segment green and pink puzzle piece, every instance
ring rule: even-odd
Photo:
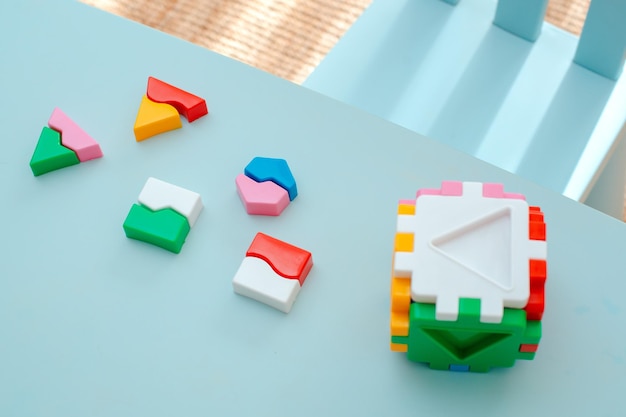
[[[31,171],[36,176],[93,159],[99,158],[103,156],[102,150],[97,142],[63,112],[59,108],[55,108],[48,122],[48,127],[43,128],[36,147],[30,162]]]

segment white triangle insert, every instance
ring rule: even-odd
[[[442,255],[498,287],[507,290],[512,289],[512,280],[511,259],[512,253],[511,210],[508,206],[478,218],[431,240],[431,247]]]

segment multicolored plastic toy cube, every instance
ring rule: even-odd
[[[493,367],[512,367],[517,359],[533,359],[541,337],[541,321],[544,309],[544,286],[547,274],[546,255],[546,226],[540,208],[529,206],[523,195],[504,192],[502,184],[444,181],[440,189],[421,189],[414,200],[404,200],[399,202],[391,285],[391,350],[407,353],[409,360],[427,363],[433,369],[460,371],[486,372]]]

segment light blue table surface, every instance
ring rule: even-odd
[[[74,2],[14,1],[0,5],[0,38],[3,145],[0,160],[2,239],[0,255],[0,417],[189,416],[455,415],[496,416],[565,415],[570,416],[621,416],[626,377],[626,255],[626,226],[603,214],[452,149],[353,108],[175,38]],[[542,206],[548,223],[549,275],[543,339],[536,360],[482,375],[433,371],[389,350],[389,277],[397,200],[413,196],[417,188],[438,186],[445,179],[503,182],[509,191],[525,193],[530,203]],[[289,315],[233,294],[231,280],[255,232],[262,231],[312,251],[315,265]],[[179,256],[124,237],[122,222],[149,175],[201,193],[205,208]],[[142,143],[136,143],[131,129],[150,74],[208,99],[210,116]],[[298,183],[299,195],[279,218],[247,216],[235,191],[234,178],[256,155],[287,158]],[[57,105],[101,143],[105,157],[34,178],[28,164],[40,132]]]

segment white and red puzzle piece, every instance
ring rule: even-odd
[[[396,252],[394,263],[394,276],[411,278],[411,297],[413,301],[436,304],[436,320],[454,321],[458,318],[459,298],[476,298],[481,300],[480,322],[501,323],[504,307],[523,308],[527,305],[530,293],[529,276],[530,259],[546,259],[546,242],[541,240],[531,240],[529,236],[529,206],[522,195],[505,193],[500,184],[486,184],[470,182],[444,182],[439,190],[419,190],[415,200],[404,203],[415,204],[415,214],[398,216],[397,232],[414,234],[413,252]]]
[[[233,288],[235,293],[251,298],[286,313],[290,311],[305,280],[313,265],[312,254],[307,251],[259,232],[255,237],[233,279]]]

